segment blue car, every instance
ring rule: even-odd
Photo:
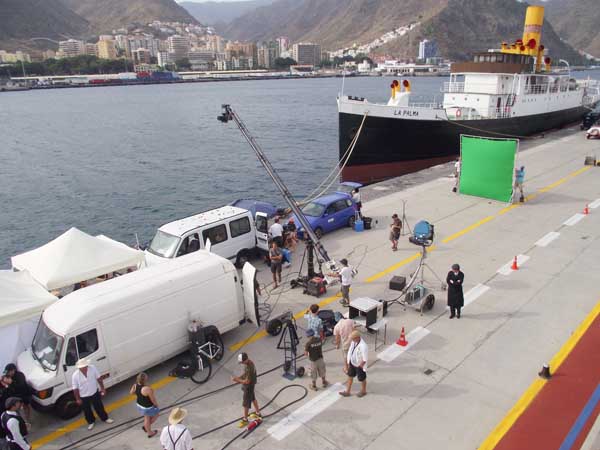
[[[353,227],[357,209],[356,205],[349,194],[338,192],[336,193],[316,198],[301,209],[319,239],[325,233],[347,226]],[[298,219],[294,216],[294,222],[299,225],[298,234],[298,238],[304,238],[303,230]]]

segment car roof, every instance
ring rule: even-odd
[[[239,215],[244,215],[248,213],[248,210],[234,206],[227,205],[222,207],[203,212],[192,216],[181,219],[162,225],[159,230],[172,235],[180,237],[190,231],[206,225],[209,225],[223,220],[232,218]]]
[[[334,202],[335,201],[343,199],[348,199],[352,198],[347,194],[343,193],[334,193],[332,194],[331,194],[319,197],[313,200],[315,203],[326,206]]]

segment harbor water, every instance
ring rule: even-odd
[[[280,205],[284,201],[234,124],[224,125],[216,120],[223,103],[229,103],[239,113],[295,196],[301,199],[324,179],[338,163],[338,141],[336,96],[342,88],[342,79],[298,79],[233,82],[226,82],[34,91],[6,93],[0,97],[0,197],[2,208],[0,219],[0,268],[10,268],[10,256],[44,244],[73,226],[91,234],[103,234],[133,245],[136,232],[141,243],[150,240],[156,228],[163,223],[228,203],[239,198],[261,198]],[[361,77],[344,79],[344,92],[378,101],[387,101],[391,77]],[[411,78],[414,101],[441,100],[440,88],[445,78]],[[587,71],[576,76],[600,79],[600,71]]]

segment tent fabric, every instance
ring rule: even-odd
[[[33,278],[48,290],[66,287],[82,281],[91,279],[126,267],[137,266],[145,260],[143,252],[128,247],[115,241],[91,236],[75,228],[72,228],[52,241],[34,250],[12,257],[12,267],[21,270],[28,270]]]
[[[27,320],[38,317],[47,306],[57,299],[32,278],[32,276],[26,271],[21,272],[5,271],[0,271],[0,328],[4,328],[11,325],[18,324]]]

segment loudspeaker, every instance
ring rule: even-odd
[[[389,289],[397,291],[402,291],[406,286],[406,277],[402,276],[393,276],[389,283]]]

